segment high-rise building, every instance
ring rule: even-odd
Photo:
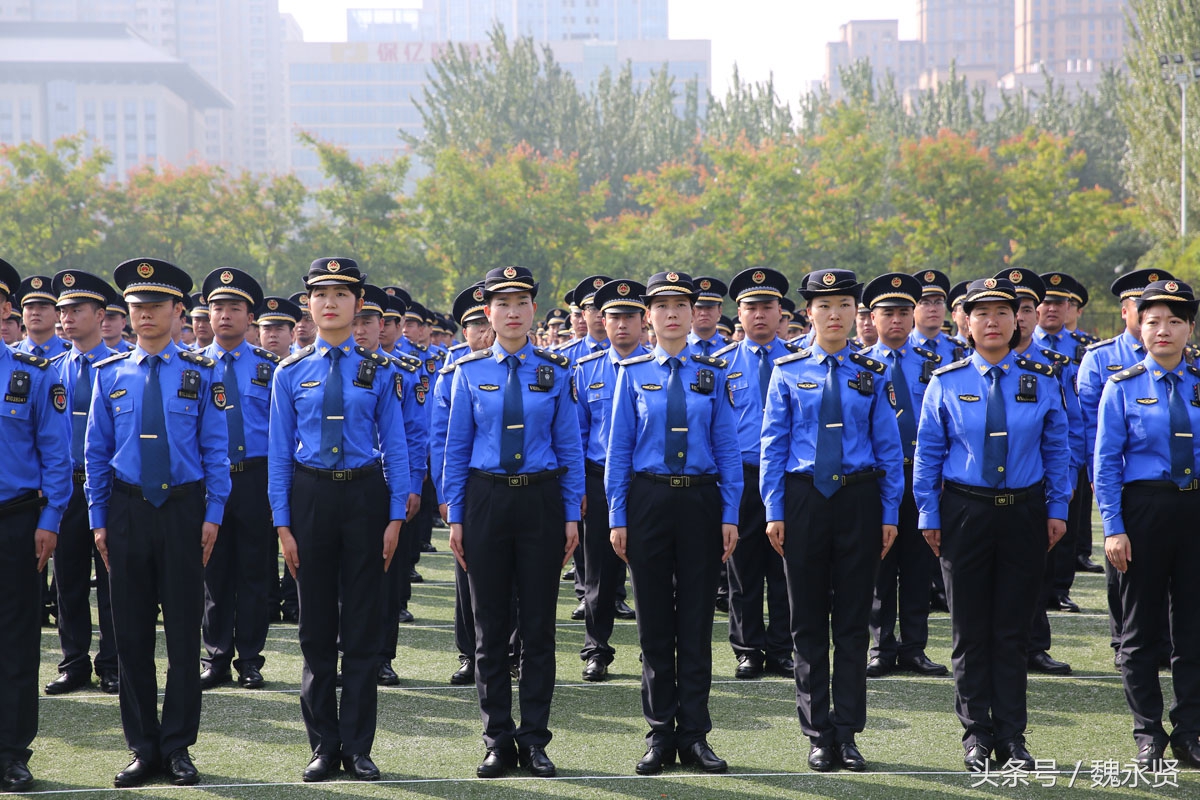
[[[541,42],[590,39],[603,41],[664,40],[668,38],[668,0],[424,0],[424,13],[432,17],[433,39],[444,41],[486,41],[488,34],[496,24],[503,26],[510,36],[529,36]]]
[[[882,81],[890,72],[898,89],[902,91],[916,83],[922,66],[922,46],[919,40],[900,40],[899,35],[899,22],[895,20],[854,20],[840,26],[841,40],[826,44],[826,84],[832,96],[839,99],[843,93],[839,71],[861,60],[869,60],[877,81]]]
[[[997,77],[1009,70],[1013,60],[1014,39],[1013,28],[1015,0],[918,0],[918,25],[919,37],[924,46],[924,70],[940,70],[949,67],[952,62],[963,72],[992,71]]]
[[[1125,19],[1127,0],[1015,0],[1015,59],[1012,71],[1018,74],[1048,72],[1058,75],[1062,74],[1100,72],[1103,67],[1119,65],[1123,57],[1126,34]]]

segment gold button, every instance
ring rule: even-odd
[[[677,453],[677,457],[682,458],[685,456],[685,453],[681,451]]]
[[[331,447],[331,452],[335,453],[339,452],[339,448],[337,447],[333,447],[332,449]]]
[[[836,480],[835,481],[839,479],[839,477],[836,473],[832,476],[832,480]]]
[[[518,460],[522,457],[520,453],[514,455],[514,458]]]
[[[1004,472],[1004,468],[1005,467],[1001,466],[997,468],[998,472]]]
[[[165,490],[169,488],[170,487],[166,484],[162,484],[161,488]]]

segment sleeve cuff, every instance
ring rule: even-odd
[[[1050,519],[1059,519],[1064,521],[1068,519],[1068,503],[1057,502],[1047,503],[1047,517]]]
[[[623,509],[619,511],[610,510],[609,519],[609,528],[622,527],[627,527],[627,522],[624,510]]]
[[[89,524],[92,529],[105,528],[107,524],[107,506],[102,507],[94,507],[89,510]]]
[[[462,524],[462,514],[461,509],[458,505],[452,504],[448,504],[448,517],[447,524]]]
[[[38,529],[46,530],[56,534],[58,533],[61,521],[62,512],[54,507],[47,506],[40,512],[38,524]]]
[[[206,505],[205,522],[220,526],[223,522],[225,503],[216,501],[208,501]]]
[[[407,493],[398,499],[394,497],[391,499],[389,507],[390,520],[406,520],[407,516]]]
[[[783,521],[785,517],[783,505],[769,504],[765,508],[767,521]]]
[[[924,530],[941,529],[940,512],[936,513],[930,512],[923,512],[919,514],[918,525],[919,530]]]
[[[1111,519],[1107,519],[1103,520],[1103,531],[1106,538],[1111,536],[1120,535],[1126,533],[1126,529],[1123,520],[1123,515],[1118,514]]]

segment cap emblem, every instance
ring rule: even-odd
[[[301,294],[298,299],[299,301],[299,305],[304,308],[308,308],[308,299],[309,299],[307,294]]]
[[[1148,275],[1148,283],[1158,282],[1159,277],[1158,273],[1153,272]]]
[[[674,272],[668,272],[665,277],[668,282],[678,282],[679,278],[678,274]]]
[[[984,280],[984,287],[988,289],[994,289],[997,285],[997,281],[993,278],[988,278]]]
[[[925,283],[933,283],[936,279],[935,273],[931,271],[927,271],[924,275],[924,279]]]
[[[630,292],[630,288],[628,284],[624,283],[620,283],[616,288],[617,294],[623,297],[628,295]]]
[[[826,274],[822,276],[822,283],[826,286],[831,286],[835,283],[837,279],[835,274],[831,272],[827,272]]]
[[[273,299],[269,299],[266,303],[268,309],[273,311],[278,309],[279,305],[277,300]]]
[[[74,286],[76,282],[75,276],[71,273],[66,273],[63,277],[62,282],[64,286],[69,288]]]
[[[900,277],[894,277],[891,281],[891,286],[894,288],[900,288],[903,282]]]
[[[1022,282],[1022,272],[1019,270],[1014,270],[1010,272],[1009,277],[1010,281],[1015,284]]]
[[[515,278],[517,274],[517,270],[511,266],[504,269],[503,274],[504,277],[510,279]]]
[[[701,289],[707,291],[711,289],[712,283],[707,279],[702,279],[699,284]]]
[[[43,284],[41,278],[37,277],[33,277],[30,282],[31,287],[36,290],[42,288]]]
[[[139,276],[144,279],[149,279],[154,273],[154,267],[148,263],[143,262],[137,266],[136,270]]]
[[[766,277],[764,272],[760,271],[753,272],[752,278],[753,282],[757,284],[761,284],[765,282]]]
[[[1174,281],[1170,281],[1164,284],[1164,288],[1167,292],[1174,293],[1179,292],[1179,285]]]
[[[1062,283],[1062,276],[1057,274],[1050,275],[1049,281],[1052,285],[1057,286]]]
[[[339,262],[335,260],[332,260],[327,263],[326,267],[329,272],[337,272],[342,268]]]
[[[598,289],[604,284],[604,280],[598,277],[592,282],[593,288]]]
[[[221,283],[228,285],[233,282],[233,273],[227,270],[221,273],[219,277]]]

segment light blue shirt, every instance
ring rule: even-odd
[[[615,349],[609,348],[584,357],[576,365],[574,377],[581,436],[586,459],[602,465],[606,463],[611,426],[613,401],[620,358]],[[638,345],[629,357],[635,357],[649,352],[644,346]]]
[[[270,409],[271,385],[278,360],[268,351],[252,346],[244,340],[232,349],[227,351],[215,341],[200,352],[217,362],[213,370],[214,382],[224,382],[225,368],[224,356],[227,352],[232,354],[234,359],[233,366],[242,413],[245,449],[244,458],[258,458],[267,456],[268,444],[268,424]]]
[[[1110,377],[1140,362],[1147,356],[1141,343],[1126,330],[1115,337],[1089,346],[1078,369],[1078,395],[1084,427],[1084,445],[1089,479],[1094,479],[1094,458],[1098,421],[1098,411],[1104,386]]]

